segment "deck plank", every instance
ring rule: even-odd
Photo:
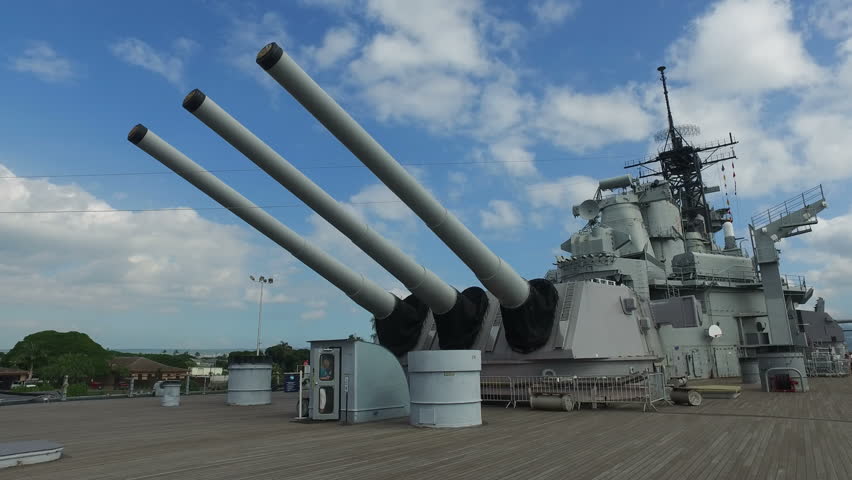
[[[296,413],[293,395],[274,393],[272,406],[227,407],[221,395],[184,397],[179,408],[162,408],[154,398],[19,405],[0,408],[3,437],[12,440],[49,440],[64,443],[66,457],[56,462],[0,471],[0,479],[12,478],[159,479],[172,478],[213,480],[279,478],[308,479],[344,478],[348,480],[392,478],[419,480],[466,478],[546,479],[550,478],[663,480],[668,479],[852,479],[852,379],[845,378],[811,379],[812,392],[804,394],[766,394],[748,386],[736,400],[708,399],[699,407],[661,406],[659,414],[632,407],[588,409],[568,413],[533,411],[526,408],[483,407],[484,426],[462,429],[430,429],[409,427],[405,419],[369,424],[344,426],[333,423],[298,424],[287,420]]]

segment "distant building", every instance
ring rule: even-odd
[[[114,357],[112,360],[112,367],[126,368],[130,374],[125,378],[132,378],[137,385],[152,383],[158,380],[184,380],[189,372],[186,368],[174,367],[162,364],[144,357]]]
[[[0,390],[6,390],[10,389],[13,383],[26,381],[30,372],[27,371],[13,368],[4,368],[0,367]]]
[[[191,367],[191,376],[220,376],[224,374],[224,369],[220,367]]]

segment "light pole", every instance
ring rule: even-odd
[[[256,347],[256,355],[260,356],[261,334],[262,312],[263,289],[265,284],[273,284],[273,278],[268,278],[261,276],[256,280],[254,276],[250,275],[249,277],[251,281],[260,284],[259,308],[258,317],[257,342]]]

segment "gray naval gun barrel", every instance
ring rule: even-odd
[[[346,236],[356,245],[399,280],[410,290],[415,298],[405,299],[419,309],[423,302],[439,318],[454,319],[453,331],[438,337],[445,346],[459,344],[458,348],[468,348],[478,334],[487,306],[484,295],[463,295],[365,224],[221,107],[212,99],[196,88],[185,97],[182,106],[200,120]],[[397,322],[378,320],[375,325],[380,343],[399,355],[408,351],[416,345],[422,325],[409,325],[405,329]],[[427,314],[424,310],[421,322]]]
[[[355,302],[374,315],[376,319],[393,319],[399,321],[410,321],[419,315],[416,310],[362,275],[352,270],[314,246],[242,195],[213,175],[144,126],[139,123],[128,133],[128,140],[185,179],[190,183],[296,257],[306,265],[345,293]]]
[[[280,84],[425,222],[431,230],[473,271],[482,283],[500,302],[507,341],[514,350],[525,353],[538,349],[546,343],[551,332],[558,295],[552,284],[548,280],[536,279],[528,282],[515,272],[510,266],[487,247],[421,185],[374,139],[273,41],[258,52],[256,62]]]

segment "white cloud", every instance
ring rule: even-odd
[[[448,174],[448,180],[452,183],[460,185],[464,185],[468,179],[467,174],[461,171],[449,171]]]
[[[304,320],[316,320],[321,319],[326,317],[327,313],[324,309],[318,309],[314,310],[311,310],[304,312],[299,317]]]
[[[837,62],[829,67],[815,67],[807,52],[796,48],[790,50],[789,65],[773,65],[778,71],[756,62],[749,74],[756,78],[740,92],[725,94],[727,79],[722,79],[720,88],[705,85],[704,81],[690,81],[684,85],[670,86],[674,115],[677,123],[694,123],[701,126],[703,135],[689,140],[698,143],[722,138],[730,131],[743,142],[735,147],[738,158],[736,168],[739,195],[752,197],[777,192],[792,193],[821,182],[841,180],[852,176],[852,169],[844,161],[844,154],[852,145],[845,134],[852,125],[852,100],[847,93],[852,85],[852,39],[838,43]],[[757,2],[747,8],[771,7],[767,15],[776,19],[773,32],[765,35],[783,48],[791,42],[801,47],[801,35],[791,30],[789,25],[790,7],[785,3]],[[646,99],[659,116],[664,115],[664,106],[658,85],[649,88],[650,95]],[[713,57],[695,58],[690,60],[699,70],[712,69],[719,60]],[[778,91],[807,81],[815,70],[821,75],[819,83]],[[721,7],[711,10],[709,16],[720,10],[731,16],[730,9],[741,5],[736,2],[727,2]],[[799,65],[798,70],[806,76],[788,76],[790,65]],[[678,44],[695,44],[697,40],[686,35]],[[697,29],[689,35],[701,35]],[[758,23],[769,21],[765,18]]]
[[[295,297],[278,292],[270,291],[275,287],[274,283],[272,286],[266,286],[264,289],[263,301],[264,305],[269,304],[289,304],[296,303],[300,300]],[[243,301],[249,304],[257,304],[259,300],[259,287],[255,286],[250,287],[246,287]]]
[[[329,223],[314,213],[308,217],[308,222],[313,228],[312,232],[306,236],[310,242],[331,255],[356,272],[363,274],[366,278],[387,288],[400,285],[398,281],[382,268],[358,247]],[[344,204],[362,220],[366,217],[364,213]]]
[[[512,230],[519,227],[523,224],[523,219],[519,211],[512,202],[501,200],[491,200],[488,205],[491,210],[481,210],[480,213],[482,228],[489,230]]]
[[[174,53],[158,51],[145,42],[137,38],[128,38],[115,42],[109,47],[114,56],[128,64],[140,67],[163,76],[169,82],[180,88],[184,88],[184,61],[198,47],[197,43],[190,39],[181,37],[175,40],[173,47]]]
[[[178,37],[173,43],[174,50],[176,56],[183,57],[189,56],[195,52],[199,47],[198,43],[191,39],[184,37]]]
[[[575,0],[535,0],[528,5],[538,22],[543,23],[557,24],[562,22],[576,11],[579,7],[579,2]]]
[[[820,218],[818,224],[812,227],[813,231],[800,237],[804,247],[790,248],[784,250],[785,257],[807,265],[809,269],[805,273],[808,284],[814,287],[816,295],[825,297],[829,310],[845,312],[845,317],[852,317],[852,305],[848,293],[852,288],[852,278],[849,274],[852,270],[852,252],[849,248],[849,239],[852,235],[852,213],[847,213],[831,218]]]
[[[46,42],[35,42],[25,49],[22,55],[17,57],[12,58],[9,66],[13,71],[31,73],[41,80],[50,83],[56,83],[69,80],[75,77],[75,72],[71,61],[61,56]]]
[[[382,183],[367,185],[349,199],[355,207],[363,212],[372,214],[383,220],[398,221],[412,219],[414,214],[409,207],[399,200],[399,199],[387,186]]]
[[[0,245],[0,304],[94,305],[119,310],[155,303],[162,307],[174,306],[176,302],[201,302],[205,304],[223,306],[241,302],[245,287],[245,265],[254,248],[246,241],[244,230],[235,226],[218,224],[201,218],[195,211],[81,213],[0,214],[0,225],[4,238]],[[6,178],[0,191],[0,211],[11,212],[57,210],[110,210],[109,204],[75,185],[57,185],[44,180]],[[13,176],[12,172],[0,165],[0,176]]]
[[[503,137],[506,132],[513,131],[517,132],[521,130],[526,120],[535,110],[535,101],[531,95],[521,93],[516,89],[513,81],[502,80],[488,84],[482,91],[478,108],[476,125],[474,129],[478,137],[488,139]]]
[[[525,145],[527,140],[523,137],[510,137],[492,144],[489,147],[489,153],[498,163],[495,165],[498,169],[503,170],[513,176],[520,177],[529,177],[537,174],[537,170],[534,164],[534,154],[527,149]]]
[[[320,300],[314,299],[316,300],[310,300],[305,304],[309,307],[315,309],[319,309],[324,308],[328,306],[328,302],[325,300]]]
[[[363,89],[363,97],[375,107],[380,120],[385,121],[391,120],[400,121],[412,118],[425,121],[428,128],[436,130],[445,130],[466,121],[470,102],[475,98],[476,90],[474,83],[462,77],[435,71],[425,71],[421,74],[381,78],[364,84]]]
[[[802,176],[812,179],[811,184],[823,179],[832,179],[847,178],[852,176],[852,164],[849,160],[848,154],[852,149],[852,138],[849,134],[852,130],[852,115],[826,112],[802,112],[791,119],[792,129],[795,134],[804,141],[803,150],[807,159],[807,167],[803,169]]]
[[[541,103],[542,105],[536,123],[541,135],[556,145],[576,152],[580,152],[620,141],[637,141],[645,139],[651,133],[653,118],[641,108],[639,95],[630,87],[617,89],[601,94],[586,94],[575,92],[567,88],[550,88]]]
[[[483,58],[482,45],[474,20],[480,6],[478,1],[460,2],[452,0],[437,0],[429,2],[403,2],[396,0],[367,0],[368,14],[386,25],[389,32],[375,36],[372,43],[366,49],[366,60],[381,68],[388,74],[402,72],[408,69],[423,69],[433,65],[464,72],[483,73],[489,63]]]
[[[280,88],[277,83],[256,64],[256,57],[258,52],[262,47],[271,42],[276,42],[284,48],[291,42],[285,30],[283,21],[279,15],[273,12],[266,12],[256,19],[233,18],[226,37],[226,43],[223,50],[224,61],[238,70],[252,77],[265,88],[276,93]]]
[[[675,61],[670,75],[673,79],[687,81],[702,89],[735,94],[752,93],[813,84],[819,80],[822,71],[805,49],[801,34],[792,28],[793,13],[790,2],[785,0],[724,0],[713,5],[706,14],[693,21],[691,25],[691,33],[673,45],[669,55]]]
[[[570,210],[572,206],[592,197],[597,189],[598,183],[595,179],[584,176],[569,176],[552,181],[548,181],[531,184],[526,187],[526,195],[533,207],[554,207]]]
[[[825,35],[830,38],[841,39],[849,38],[852,34],[852,4],[847,0],[818,0],[810,7],[810,18],[813,24]]]
[[[448,190],[447,195],[452,200],[459,200],[463,195],[465,191],[468,178],[464,172],[460,171],[450,171],[448,174]]]
[[[358,86],[367,102],[375,108],[382,120],[405,121],[409,120],[424,121],[428,127],[438,130],[446,130],[466,122],[478,90],[474,80],[487,72],[489,65],[475,20],[480,8],[479,2],[458,2],[450,0],[440,0],[429,2],[400,2],[393,0],[369,0],[366,4],[367,15],[384,26],[366,44],[358,58],[349,67],[354,84]]]
[[[355,26],[339,27],[329,29],[324,36],[321,45],[317,47],[306,47],[302,55],[320,69],[325,69],[329,68],[352,54],[357,45],[358,39]]]
[[[341,13],[353,4],[353,0],[298,0],[303,4],[307,6],[329,9],[334,12]]]

